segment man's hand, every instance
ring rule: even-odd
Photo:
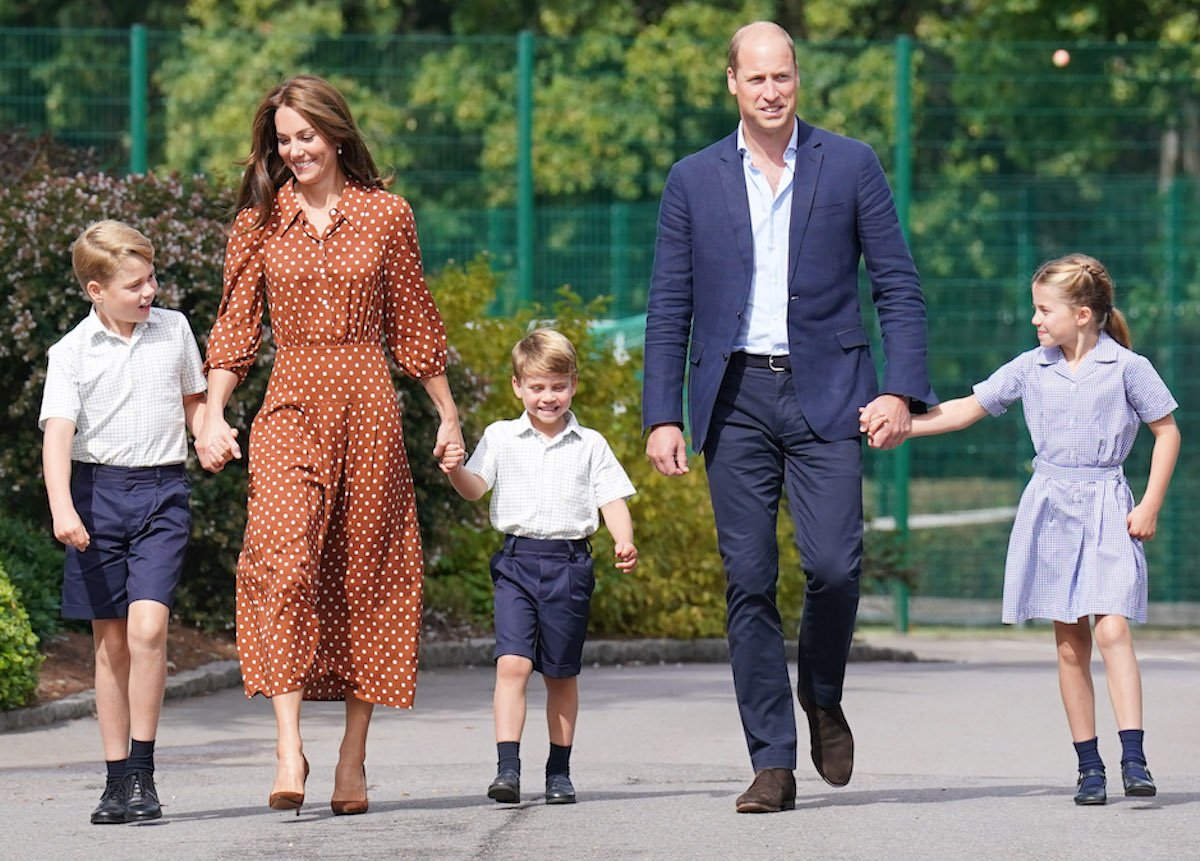
[[[673,423],[654,426],[647,438],[646,453],[649,460],[662,475],[669,476],[683,475],[689,472],[686,447],[681,428]]]
[[[882,449],[892,449],[901,444],[911,432],[911,414],[907,403],[904,398],[889,394],[881,394],[860,411],[860,428],[866,428],[870,434],[870,444],[874,447]]]

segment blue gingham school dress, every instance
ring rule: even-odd
[[[1037,348],[1020,355],[974,386],[974,395],[988,414],[999,415],[1020,398],[1036,455],[1032,479],[1022,494],[1009,544],[1005,568],[1002,621],[1008,624],[1035,618],[1071,623],[1091,614],[1118,614],[1138,622],[1146,622],[1147,574],[1143,544],[1129,535],[1126,518],[1134,503],[1122,467],[1141,425],[1167,416],[1178,404],[1148,360],[1101,333],[1098,343],[1072,372],[1059,347]]]

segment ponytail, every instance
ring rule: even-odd
[[[1105,332],[1122,346],[1128,349],[1132,349],[1132,337],[1125,318],[1121,311],[1114,306],[1109,309],[1103,328]]]

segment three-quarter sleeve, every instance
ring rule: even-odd
[[[265,275],[263,243],[272,230],[276,218],[261,228],[253,229],[254,211],[245,208],[235,219],[227,245],[223,274],[223,294],[217,317],[210,335],[204,370],[206,374],[213,369],[227,370],[236,373],[239,385],[244,380],[254,363],[262,338],[262,319],[264,307]]]
[[[445,326],[425,281],[414,216],[408,202],[399,197],[384,263],[385,293],[384,297],[383,324],[387,347],[398,366],[408,375],[419,380],[445,374],[447,363],[447,342]]]

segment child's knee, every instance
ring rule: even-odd
[[[528,658],[516,655],[501,655],[496,660],[496,672],[498,680],[510,682],[526,682],[533,673],[533,662]]]
[[[1128,620],[1122,616],[1109,614],[1097,619],[1094,636],[1098,647],[1103,652],[1124,648],[1132,646],[1132,638]]]

